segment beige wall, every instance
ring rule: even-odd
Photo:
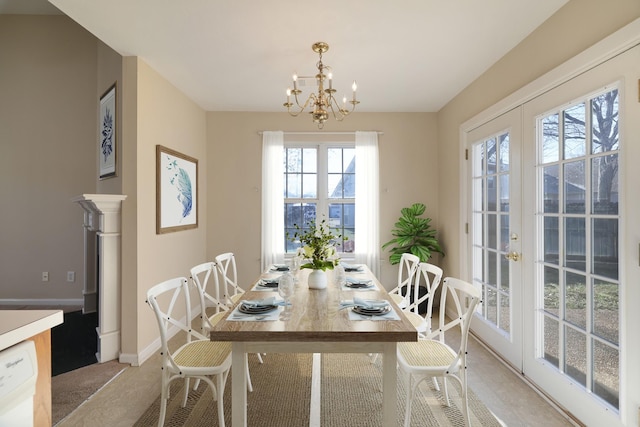
[[[207,162],[206,113],[139,58],[125,58],[124,84],[126,89],[135,92],[135,100],[131,94],[125,100],[124,146],[135,147],[135,163],[124,164],[123,181],[125,190],[133,193],[133,200],[127,199],[123,205],[123,283],[123,315],[122,340],[124,357],[133,357],[152,343],[158,336],[156,321],[151,310],[145,303],[147,290],[157,283],[178,276],[188,277],[190,267],[206,260],[207,206]],[[198,159],[199,228],[179,232],[156,235],[156,145],[162,145]]]
[[[264,130],[275,130],[305,132],[318,132],[317,128],[306,115],[294,119],[285,113],[252,113],[208,112],[207,117],[207,129],[209,168],[208,226],[207,255],[210,259],[220,253],[230,251],[237,255],[240,282],[245,284],[256,278],[260,272],[261,158],[262,137],[257,133]],[[381,244],[392,238],[390,231],[400,215],[400,209],[416,202],[424,202],[427,206],[427,214],[433,218],[432,224],[437,230],[439,189],[437,131],[434,113],[355,113],[343,122],[329,121],[322,132],[373,130],[383,132],[379,139],[380,165],[380,224]],[[389,267],[387,252],[381,252],[381,279],[387,287],[391,288],[396,280],[397,266]]]
[[[73,196],[96,191],[96,76],[96,39],[66,16],[26,16],[0,15],[0,201],[0,299],[78,300],[82,301],[83,247],[83,210],[71,201]],[[66,271],[76,271],[76,279],[73,284],[66,281]],[[41,282],[42,271],[49,271],[49,282]]]
[[[460,169],[461,150],[459,145],[460,127],[463,123],[505,97],[559,65],[640,16],[640,0],[618,0],[611,2],[596,0],[572,0],[457,96],[438,113],[438,137],[441,195],[438,201],[441,229],[448,251],[443,263],[446,274],[457,275],[461,270],[459,240],[463,231],[460,218],[460,200],[458,196]]]

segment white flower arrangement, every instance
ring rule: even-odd
[[[326,225],[326,220],[323,219],[318,226],[314,220],[310,221],[308,230],[304,231],[296,224],[294,224],[296,231],[291,239],[294,242],[300,241],[303,245],[296,254],[310,261],[301,265],[300,268],[307,268],[317,270],[331,270],[341,262],[335,247],[336,241],[343,237],[338,234],[333,234]]]

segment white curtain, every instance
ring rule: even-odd
[[[282,131],[264,131],[263,136],[262,169],[262,216],[261,263],[262,271],[267,270],[273,263],[282,263],[284,259],[284,197],[283,176],[281,172],[283,167],[283,159],[284,135]],[[273,173],[278,170],[281,173]]]
[[[357,131],[355,135],[356,159],[356,189],[355,218],[356,229],[355,234],[355,262],[367,264],[375,276],[379,278],[380,270],[379,199],[379,170],[378,137],[377,132],[367,132]]]

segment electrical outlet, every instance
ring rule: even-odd
[[[74,282],[75,280],[75,272],[73,271],[68,271],[67,274],[67,282]]]
[[[49,272],[45,272],[47,271],[43,272],[42,273],[42,281],[44,282],[48,282],[49,280]]]

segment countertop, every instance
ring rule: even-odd
[[[63,323],[63,310],[0,310],[0,351],[12,346],[44,331],[50,329],[59,324]]]

